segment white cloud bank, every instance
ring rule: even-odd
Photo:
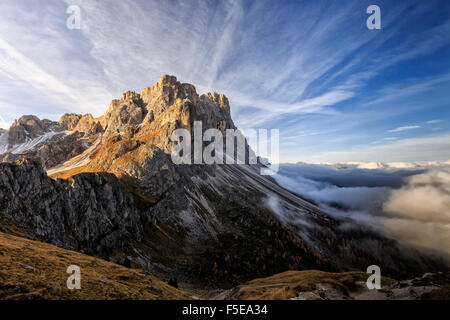
[[[450,253],[450,167],[445,168],[432,169],[422,174],[412,176],[407,181],[406,185],[399,189],[392,192],[388,200],[384,203],[383,208],[384,212],[393,216],[383,219],[383,224],[387,228],[387,232],[399,239],[413,244],[437,249]]]
[[[368,225],[390,237],[402,242],[418,247],[431,249],[450,255],[450,166],[445,164],[439,164],[424,166],[412,165],[407,168],[397,169],[387,166],[380,166],[376,169],[360,169],[357,164],[342,166],[316,165],[300,163],[296,164],[281,165],[279,173],[275,178],[281,185],[318,203],[334,216],[350,218],[356,222]]]

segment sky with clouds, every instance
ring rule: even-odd
[[[0,8],[0,127],[5,127],[23,114],[35,114],[42,118],[57,120],[65,112],[92,113],[95,117],[103,114],[110,101],[129,89],[138,91],[153,84],[164,74],[174,74],[180,81],[194,84],[199,93],[214,91],[225,93],[230,100],[233,119],[239,128],[280,128],[280,155],[283,162],[307,161],[315,162],[374,161],[425,161],[450,159],[450,1],[437,1],[336,1],[192,0],[130,1],[56,0],[34,1],[1,0]],[[366,27],[367,7],[376,3],[381,9],[381,30],[370,30]],[[81,30],[71,30],[66,27],[68,5],[78,5],[81,10]]]

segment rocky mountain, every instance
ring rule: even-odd
[[[3,141],[7,138],[7,146],[3,148],[3,161],[0,165],[0,218],[8,222],[0,224],[0,231],[12,233],[19,228],[23,228],[40,239],[64,248],[75,250],[127,266],[140,267],[158,276],[175,278],[186,285],[202,287],[228,287],[251,279],[289,270],[319,269],[331,271],[364,270],[370,265],[378,264],[386,275],[402,276],[446,269],[446,262],[405,247],[349,220],[332,217],[312,203],[282,188],[272,178],[259,174],[263,164],[175,165],[170,156],[176,142],[170,139],[173,130],[183,128],[193,133],[195,121],[201,121],[203,131],[215,127],[223,131],[236,128],[231,118],[229,101],[224,95],[213,93],[198,95],[193,85],[181,83],[173,76],[163,76],[156,84],[137,93],[128,90],[119,100],[113,100],[103,116],[95,118],[91,115],[64,114],[58,123],[29,116],[17,120],[7,132],[2,133]]]
[[[27,115],[15,120],[9,129],[0,133],[0,154],[2,161],[13,161],[25,157],[32,158],[38,161],[46,168],[54,166],[80,153],[86,149],[87,144],[82,138],[81,132],[71,132],[65,127],[59,123],[45,119],[41,120],[37,117],[32,115]]]
[[[9,129],[8,141],[10,145],[14,145],[21,144],[27,141],[29,141],[44,135],[45,133],[52,132],[57,132],[61,130],[58,123],[51,121],[47,119],[41,120],[37,117],[33,115],[26,115],[17,120],[15,120]]]

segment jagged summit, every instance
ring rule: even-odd
[[[93,148],[89,149],[78,158],[83,159],[83,166],[78,166],[72,161],[51,170],[50,174],[55,177],[68,177],[74,173],[106,171],[115,173],[120,172],[139,179],[146,174],[149,159],[155,158],[155,154],[160,154],[160,165],[166,167],[172,167],[169,156],[175,144],[170,139],[172,132],[176,129],[182,128],[192,131],[194,121],[201,121],[203,125],[203,130],[211,128],[219,128],[223,130],[236,128],[230,116],[230,108],[228,100],[223,94],[209,93],[199,96],[194,86],[190,84],[181,83],[173,76],[166,75],[151,87],[145,88],[139,93],[128,91],[122,95],[120,100],[113,100],[104,115],[98,118],[94,118],[89,114],[82,116],[74,114],[67,114],[62,116],[59,122],[65,128],[84,133],[92,143]]]
[[[184,121],[180,123],[181,127],[188,126],[187,117],[192,117],[192,120],[203,120],[205,125],[209,127],[216,127],[220,121],[225,121],[229,128],[235,128],[230,116],[230,108],[228,100],[224,95],[215,93],[209,93],[199,96],[194,86],[186,83],[181,83],[173,76],[165,75],[156,83],[151,87],[144,88],[139,94],[133,91],[128,91],[122,95],[121,100],[113,100],[105,114],[101,119],[101,123],[107,133],[112,132],[122,125],[148,124],[158,119],[164,114],[165,118],[158,121],[165,122],[172,121],[177,118]],[[122,117],[125,110],[129,117]],[[166,113],[168,111],[174,111],[176,112]],[[189,111],[190,115],[186,114]]]
[[[211,128],[219,128],[223,130],[235,127],[231,118],[229,101],[223,94],[207,93],[199,96],[194,86],[186,83],[180,83],[175,76],[164,75],[151,87],[144,88],[140,93],[129,91],[123,93],[121,99],[113,99],[106,111],[101,117],[95,118],[89,113],[84,115],[72,113],[63,114],[58,122],[47,120],[41,120],[35,116],[24,116],[14,122],[8,132],[0,133],[0,153],[3,153],[3,161],[11,161],[20,158],[21,154],[26,153],[28,157],[36,159],[47,169],[58,165],[62,165],[61,161],[48,161],[51,157],[65,161],[95,145],[119,138],[132,139],[138,143],[151,143],[168,154],[174,145],[168,140],[173,129],[184,128],[191,130],[194,121],[202,121],[204,130]],[[56,146],[50,150],[44,146],[50,143]],[[65,153],[71,157],[64,157]]]

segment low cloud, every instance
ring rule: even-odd
[[[425,172],[425,168],[407,169],[370,169],[360,168],[356,165],[351,164],[321,165],[301,163],[295,164],[287,164],[281,165],[279,171],[280,175],[290,177],[298,181],[304,178],[320,183],[327,183],[339,187],[386,187],[397,188],[401,187],[404,183],[403,179],[413,175]]]
[[[412,176],[407,181],[406,185],[399,189],[392,192],[388,200],[383,204],[383,211],[392,216],[383,220],[388,232],[401,240],[418,245],[432,248],[450,253],[450,248],[448,245],[450,242],[450,168],[432,169],[422,174]]]
[[[411,218],[425,222],[432,222],[446,224],[450,224],[450,169],[440,169],[443,171],[431,170],[425,173],[413,176],[408,179],[407,185],[398,190],[393,191],[390,198],[384,205],[384,211],[399,215],[400,217]]]
[[[281,165],[279,172],[274,178],[284,187],[314,201],[335,217],[350,218],[356,222],[368,225],[390,237],[402,242],[419,247],[431,249],[450,254],[450,247],[446,244],[450,243],[450,166],[444,165],[425,166],[411,169],[395,169],[391,168],[371,169],[361,169],[353,165],[339,165],[335,166],[298,163],[294,164]]]

